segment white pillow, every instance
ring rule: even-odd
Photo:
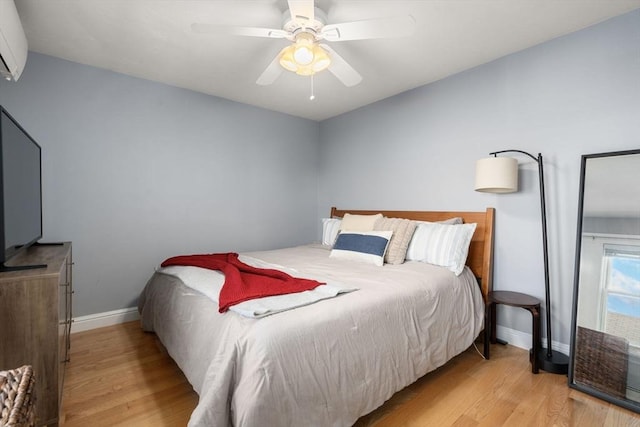
[[[435,223],[420,223],[416,228],[412,239],[409,245],[406,256],[406,260],[423,262],[446,267],[457,275],[460,275],[464,268],[471,240],[476,227],[476,223],[454,225]]]
[[[449,224],[453,225],[458,224],[462,224],[463,222],[462,218],[460,217],[453,217],[444,220],[436,221],[415,221],[419,224],[424,223],[432,223]]]
[[[384,262],[384,257],[392,235],[392,231],[382,231],[354,232],[342,231],[338,236],[330,253],[330,257],[334,258],[360,261],[379,266],[382,266]]]
[[[443,224],[454,225],[463,224],[463,221],[461,217],[455,217],[439,221],[424,221],[416,220],[417,227],[422,224]],[[405,260],[409,261],[416,260],[416,259],[409,258],[409,250],[411,250],[412,256],[419,256],[420,251],[414,242],[417,231],[418,232],[417,228],[416,228],[407,249],[407,253],[405,255]]]
[[[436,223],[445,224],[452,224],[450,225],[462,224],[463,222],[462,218],[460,217],[452,217],[454,218],[445,219],[447,220],[436,221]]]
[[[373,215],[362,215],[345,213],[342,219],[341,231],[353,231],[360,232],[373,231],[376,222],[384,216],[380,213]]]
[[[323,218],[322,221],[323,229],[322,240],[322,244],[332,246],[335,242],[337,237],[340,230],[341,223],[341,219],[327,218]]]

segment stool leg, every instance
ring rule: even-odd
[[[484,334],[484,357],[486,360],[490,360],[490,332],[491,325],[490,318],[490,308],[493,303],[488,303],[485,307],[485,311]]]
[[[539,370],[537,353],[538,354],[540,346],[540,321],[539,310],[540,306],[538,305],[531,308],[533,326],[532,327],[532,361],[531,359],[532,367],[532,371],[534,374],[538,374]]]
[[[497,342],[496,327],[496,304],[497,303],[494,302],[490,303],[490,316],[491,336],[490,341],[493,345]]]

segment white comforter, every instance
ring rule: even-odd
[[[484,307],[477,283],[468,268],[458,277],[443,268],[415,262],[379,267],[331,258],[325,246],[309,246],[246,254],[256,259],[289,267],[296,276],[343,283],[360,290],[260,319],[250,319],[234,313],[219,314],[216,304],[201,293],[193,290],[174,277],[155,273],[142,293],[139,306],[144,330],[155,331],[200,397],[199,403],[191,417],[189,426],[350,426],[360,417],[380,406],[394,393],[468,348],[482,328]]]

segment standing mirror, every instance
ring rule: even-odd
[[[640,150],[595,154],[582,156],[575,276],[572,322],[571,351],[569,374],[569,386],[639,413],[640,411]]]

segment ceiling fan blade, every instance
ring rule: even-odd
[[[410,15],[396,17],[375,19],[325,25],[321,31],[321,37],[328,41],[341,41],[384,38],[405,37],[411,35],[415,30],[415,19]]]
[[[278,29],[274,29],[254,27],[231,26],[200,23],[192,23],[191,28],[194,33],[218,35],[248,36],[255,37],[280,38],[286,38],[290,36],[290,33],[286,31]]]
[[[264,86],[272,84],[275,80],[279,77],[283,70],[279,62],[280,57],[286,47],[280,51],[259,77],[256,81],[256,84]]]
[[[320,44],[320,46],[328,52],[331,60],[331,64],[327,69],[346,86],[349,87],[359,84],[362,80],[362,76],[331,48],[325,44]]]
[[[292,19],[298,22],[302,25],[309,21],[314,21],[314,0],[288,0],[288,4]]]

